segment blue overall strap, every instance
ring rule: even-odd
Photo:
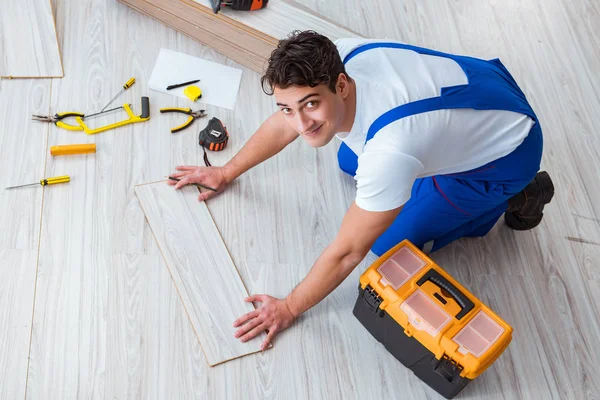
[[[409,45],[391,42],[382,42],[363,45],[355,49],[344,58],[344,64],[348,63],[352,58],[365,51],[378,48],[392,48],[410,50],[423,54],[453,59],[464,71],[468,79],[469,84],[442,88],[440,96],[421,100],[401,105],[385,113],[376,119],[368,130],[365,143],[372,139],[377,132],[394,121],[413,115],[443,109],[467,108],[483,110],[500,110],[511,111],[527,115],[537,122],[537,118],[529,105],[525,96],[513,78],[498,59],[488,61],[470,57],[453,55]]]

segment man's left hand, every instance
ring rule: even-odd
[[[236,327],[240,326],[234,336],[244,342],[253,338],[268,329],[267,337],[261,346],[261,350],[265,350],[272,341],[275,335],[288,327],[294,322],[296,318],[291,312],[285,300],[275,298],[271,296],[263,294],[253,295],[245,299],[246,302],[258,302],[263,303],[261,307],[244,315],[236,320],[232,326]]]

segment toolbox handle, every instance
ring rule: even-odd
[[[449,293],[461,308],[461,311],[454,317],[458,320],[462,319],[464,316],[474,308],[474,303],[465,295],[449,281],[438,272],[432,268],[422,277],[416,282],[419,287],[427,281],[430,281]]]

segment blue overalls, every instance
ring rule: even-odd
[[[525,140],[511,153],[476,169],[454,174],[440,175],[417,179],[412,187],[411,196],[394,222],[377,240],[371,250],[380,256],[403,239],[407,239],[422,249],[425,243],[433,241],[432,252],[461,237],[485,236],[507,209],[507,200],[522,190],[535,176],[540,166],[543,144],[541,127],[525,96],[511,75],[498,59],[488,61],[469,57],[452,55],[413,46],[396,43],[371,43],[357,48],[345,57],[344,65],[359,54],[374,48],[408,49],[419,53],[452,59],[460,65],[468,79],[468,84],[442,88],[440,96],[404,104],[388,111],[376,119],[368,130],[365,144],[376,135],[378,131],[394,121],[413,115],[443,109],[468,108],[482,110],[501,110],[517,112],[531,117],[535,123]],[[358,156],[343,142],[338,152],[338,162],[343,171],[354,176],[358,165]]]

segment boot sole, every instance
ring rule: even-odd
[[[543,207],[542,205],[539,215],[525,218],[521,216],[517,216],[517,212],[507,212],[504,214],[504,218],[506,225],[515,230],[529,230],[534,228],[539,225],[543,217]],[[543,205],[550,203],[554,195],[554,186],[552,180],[546,171],[540,171],[534,179],[541,192],[541,199]]]
[[[543,217],[543,213],[536,218],[532,220],[524,220],[518,217],[512,212],[506,212],[504,215],[504,220],[506,225],[512,229],[520,231],[529,230],[534,228],[539,225]]]
[[[552,180],[549,175],[546,171],[542,171],[537,174],[535,178],[536,182],[542,193],[541,198],[544,205],[550,203],[551,199],[553,198],[555,189]]]

